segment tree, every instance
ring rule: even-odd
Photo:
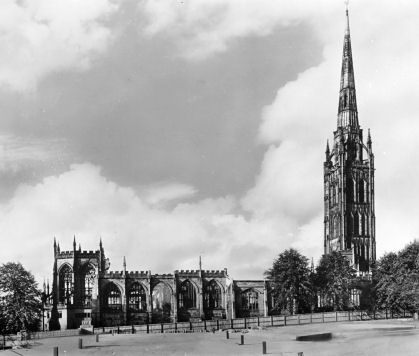
[[[292,314],[310,311],[312,299],[312,287],[310,281],[310,270],[308,266],[308,259],[293,248],[282,252],[274,262],[272,268],[265,272],[265,276],[270,280],[274,301],[273,309],[280,312],[286,310]]]
[[[351,287],[356,275],[355,270],[350,265],[348,260],[339,252],[334,251],[330,254],[322,256],[319,264],[316,269],[315,281],[316,289],[318,296],[326,306],[331,306],[335,310],[343,310],[348,308],[350,300],[350,293]]]
[[[383,256],[377,263],[376,275],[374,277],[376,298],[378,307],[382,307],[395,310],[400,309],[415,311],[419,310],[419,302],[417,294],[417,289],[419,286],[419,242],[415,241],[396,254],[397,253],[390,253]]]
[[[23,266],[19,263],[10,262],[0,266],[0,330],[2,334],[15,333],[23,329],[30,330],[37,330],[42,312],[41,293],[37,287],[34,277],[30,272],[25,270]]]

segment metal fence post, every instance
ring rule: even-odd
[[[262,354],[266,354],[267,352],[266,341],[263,341],[262,344]]]

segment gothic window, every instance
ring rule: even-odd
[[[144,289],[143,286],[138,283],[134,283],[131,288],[128,294],[128,305],[130,310],[135,311],[146,311],[147,307],[146,300],[146,294]]]
[[[358,182],[358,187],[359,201],[360,203],[364,203],[365,192],[364,191],[364,181],[363,179],[359,179]]]
[[[258,293],[252,289],[249,289],[242,292],[241,297],[241,305],[243,310],[257,311],[259,309],[258,302]]]
[[[207,285],[205,289],[205,296],[204,294],[206,308],[212,309],[216,308],[220,308],[222,303],[221,293],[221,289],[220,287],[215,280],[211,280]]]
[[[361,227],[361,234],[362,236],[366,235],[366,221],[365,214],[362,214],[361,219],[361,223],[360,221]]]
[[[354,215],[354,223],[353,227],[354,233],[355,236],[359,236],[359,215],[357,211]]]
[[[335,238],[339,236],[340,232],[339,220],[339,216],[337,215],[335,215],[334,218],[333,223],[334,221],[334,225],[333,227],[334,231],[333,238]]]
[[[348,202],[354,202],[354,183],[352,178],[348,177],[347,184],[347,196]]]
[[[91,306],[93,287],[94,281],[96,276],[95,275],[95,269],[92,265],[88,264],[82,269],[82,294],[81,296],[83,305],[89,307]]]
[[[350,235],[351,236],[353,232],[353,218],[352,214],[348,214],[348,220],[347,224],[348,230],[348,235]]]
[[[368,216],[366,216],[365,221],[365,235],[369,235],[369,221]]]
[[[170,314],[171,306],[171,297],[172,293],[169,287],[163,283],[159,283],[153,288],[152,295],[152,305],[153,311],[166,311]]]
[[[64,265],[60,270],[59,275],[59,302],[65,304],[71,304],[72,292],[72,285],[73,287],[72,278],[72,270],[68,265]]]
[[[180,288],[179,299],[179,307],[182,308],[182,307],[187,309],[196,307],[196,292],[194,287],[190,281],[186,280],[181,284]]]
[[[117,310],[121,309],[121,293],[119,289],[114,283],[110,283],[108,286],[106,296],[105,302],[107,307],[110,309]]]
[[[365,202],[368,203],[369,203],[369,188],[368,183],[366,180],[364,185],[365,187],[364,191],[365,191],[364,195],[365,193]]]

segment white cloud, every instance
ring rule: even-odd
[[[167,183],[165,184],[161,183],[153,186],[149,186],[141,190],[140,195],[144,200],[148,204],[152,206],[157,206],[161,207],[170,202],[177,201],[191,197],[196,193],[196,189],[192,187],[185,184],[177,183]]]
[[[177,1],[155,0],[147,0],[139,4],[140,9],[146,16],[148,23],[145,29],[145,33],[150,36],[161,35],[173,39],[179,50],[179,55],[192,60],[200,60],[212,55],[226,51],[231,41],[249,36],[264,36],[269,34],[279,26],[289,26],[311,18],[320,13],[324,16],[337,5],[327,6],[333,3],[329,1],[320,1],[312,2],[301,0],[228,0],[189,0]]]
[[[110,0],[94,0],[90,1],[68,0],[64,4],[58,1],[50,0],[30,0],[23,1],[5,0],[0,2],[0,76],[0,85],[19,91],[35,89],[39,81],[51,72],[62,70],[84,70],[89,67],[93,57],[106,49],[112,37],[110,30],[106,26],[103,21],[117,10],[117,5]]]
[[[57,164],[57,162],[62,162],[70,158],[70,154],[67,142],[65,140],[55,139],[43,139],[43,140],[31,137],[25,137],[8,134],[0,134],[0,172],[17,173],[23,170],[33,169],[42,164]]]

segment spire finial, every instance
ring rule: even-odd
[[[76,239],[74,234],[73,239],[73,250],[76,250]]]
[[[326,157],[326,161],[329,161],[330,157],[330,150],[329,145],[329,141],[327,138],[326,152],[325,150]]]
[[[349,13],[348,8],[349,4],[349,0],[345,0],[346,14],[346,29],[345,33],[348,34],[350,33],[349,28]]]
[[[199,270],[202,270],[202,263],[201,254],[199,257]]]
[[[126,271],[126,259],[124,255],[123,260],[123,265],[124,275]]]
[[[368,127],[368,134],[367,143],[368,147],[371,147],[372,143],[370,132],[370,130]]]

